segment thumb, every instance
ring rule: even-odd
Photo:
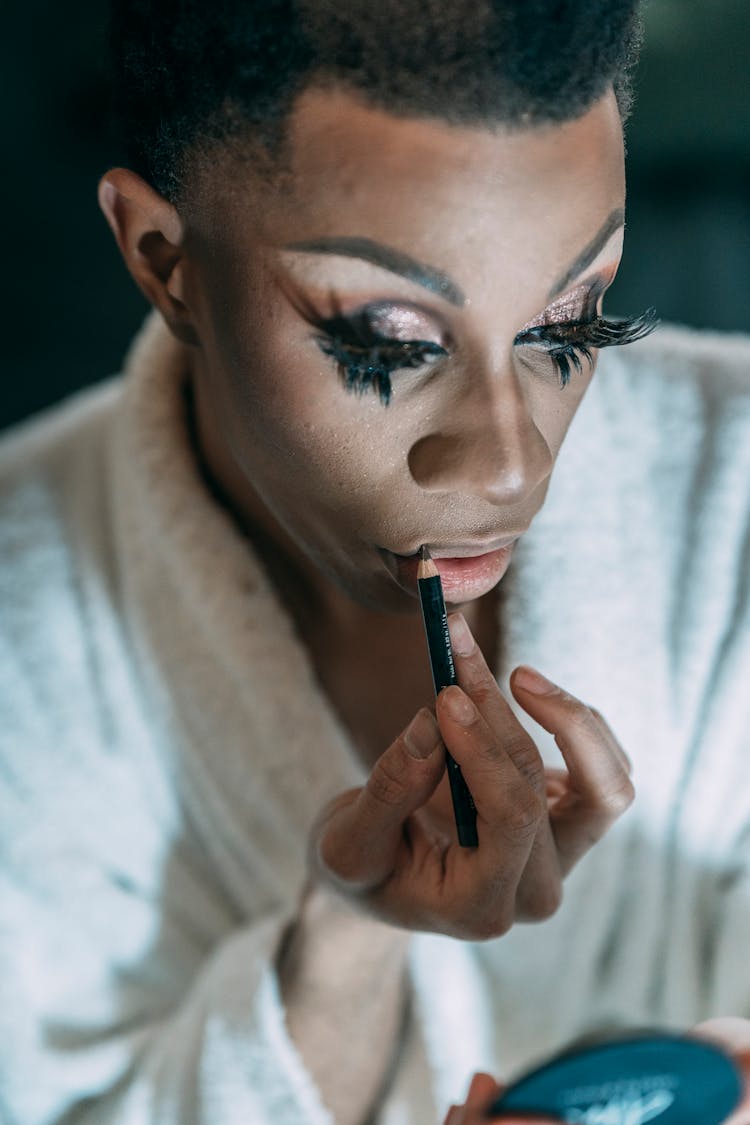
[[[472,1079],[467,1093],[466,1106],[472,1108],[484,1108],[501,1095],[503,1089],[492,1076],[484,1072],[476,1072]]]
[[[530,1115],[515,1116],[512,1111],[494,1116],[489,1113],[489,1108],[502,1094],[504,1090],[488,1073],[477,1072],[472,1079],[465,1102],[462,1106],[453,1106],[445,1120],[444,1125],[483,1125],[496,1122],[500,1125],[548,1125],[562,1125],[561,1119],[536,1114]]]
[[[452,1106],[445,1120],[443,1125],[477,1125],[485,1119],[484,1111],[491,1102],[500,1095],[502,1089],[489,1074],[482,1072],[476,1072],[472,1079],[467,1094],[465,1104]]]
[[[347,803],[336,807],[324,826],[318,847],[318,856],[327,873],[346,885],[344,889],[369,890],[383,882],[393,871],[398,851],[402,843],[404,822],[431,797],[441,778],[445,763],[443,743],[436,720],[428,708],[423,708],[376,762],[364,787],[353,794]]]

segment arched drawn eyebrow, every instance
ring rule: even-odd
[[[598,232],[555,283],[552,287],[547,297],[548,301],[554,298],[579,276],[596,257],[616,230],[623,226],[625,221],[624,208],[620,207],[612,211]]]
[[[419,262],[403,252],[365,237],[328,237],[297,241],[283,246],[287,250],[306,253],[329,254],[359,258],[399,275],[442,297],[452,304],[462,308],[466,303],[466,297],[458,285],[444,273],[432,266]],[[581,252],[553,287],[547,299],[552,299],[583,271],[595,258],[614,232],[624,224],[624,209],[620,207],[612,211],[599,231]]]
[[[288,244],[284,249],[311,253],[332,254],[360,258],[414,282],[460,307],[466,304],[466,298],[462,291],[447,275],[433,267],[419,262],[402,252],[370,239],[362,237],[326,237],[318,239],[305,240]]]

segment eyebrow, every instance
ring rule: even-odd
[[[460,287],[441,271],[429,265],[419,262],[407,254],[365,237],[332,236],[294,242],[283,246],[287,250],[308,253],[340,255],[362,259],[403,277],[442,297],[454,305],[461,307],[466,304],[466,298]],[[624,224],[624,209],[620,207],[612,211],[601,228],[568,268],[554,284],[546,300],[554,298],[593,261],[614,232]]]
[[[433,267],[419,262],[402,252],[370,239],[362,237],[327,237],[317,239],[300,241],[288,244],[284,249],[309,253],[332,254],[360,258],[414,282],[444,298],[452,304],[460,307],[466,304],[466,298],[463,292],[447,275]]]
[[[625,219],[624,210],[621,206],[612,211],[598,232],[555,283],[552,287],[547,297],[548,301],[555,297],[575,279],[597,256],[615,231],[624,225]]]

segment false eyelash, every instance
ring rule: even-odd
[[[426,361],[447,355],[446,349],[432,341],[398,341],[376,335],[362,322],[339,315],[317,323],[327,334],[316,339],[321,350],[337,362],[347,390],[361,395],[371,389],[377,393],[381,402],[387,406],[392,398],[391,376],[396,370],[421,367]],[[570,382],[571,364],[579,374],[582,370],[582,359],[592,362],[591,348],[626,345],[647,335],[661,323],[651,307],[639,316],[619,321],[611,321],[598,317],[591,320],[533,326],[516,337],[515,343],[540,343],[556,364],[562,389]]]
[[[375,390],[384,405],[388,406],[392,395],[391,375],[398,369],[421,367],[430,357],[435,358],[447,354],[446,349],[436,343],[428,341],[396,341],[370,333],[366,333],[360,329],[357,333],[359,341],[354,343],[344,339],[340,333],[318,338],[317,342],[322,351],[337,361],[347,390],[362,394],[371,389]],[[352,328],[350,321],[346,326]]]
[[[516,337],[515,343],[533,343],[537,341],[546,345],[545,350],[555,362],[560,376],[560,385],[564,388],[569,383],[572,365],[579,374],[582,370],[582,357],[592,362],[591,349],[625,345],[642,338],[651,333],[661,323],[653,307],[638,316],[618,321],[610,321],[600,317],[587,321],[576,321],[560,324],[538,325],[528,329]]]

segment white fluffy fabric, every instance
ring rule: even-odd
[[[204,486],[189,439],[183,394],[186,358],[157,316],[151,316],[132,350],[125,374],[85,392],[4,436],[0,449],[0,1116],[13,1125],[40,1125],[64,1119],[132,1125],[330,1125],[330,1116],[288,1034],[273,964],[282,933],[298,907],[308,826],[326,799],[363,777],[344,729],[318,686],[311,664],[248,541]],[[598,371],[563,447],[546,505],[520,544],[503,585],[501,686],[516,663],[530,662],[604,713],[633,761],[637,803],[569,878],[562,908],[552,920],[476,947],[422,934],[411,941],[412,1016],[400,1062],[375,1122],[435,1123],[480,1066],[506,1077],[586,1031],[636,1024],[682,1027],[712,1015],[750,1015],[750,339],[666,327],[636,345],[602,352]],[[552,738],[523,718],[550,762],[558,759]],[[338,1050],[344,1069],[350,1048],[332,1029],[321,1050]]]

